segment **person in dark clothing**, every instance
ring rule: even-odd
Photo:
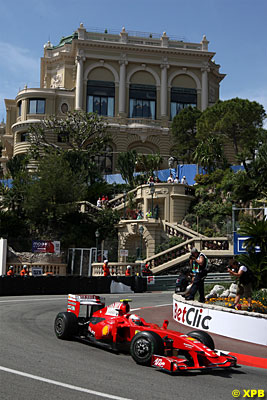
[[[147,262],[142,270],[142,276],[152,276],[153,274],[153,272],[152,272],[148,263]]]
[[[237,260],[232,259],[229,263],[229,266],[227,270],[231,275],[237,278],[238,278],[238,284],[237,291],[234,303],[233,308],[238,309],[238,304],[241,296],[247,298],[248,304],[247,312],[248,311],[252,311],[252,286],[253,274],[249,269],[249,268],[243,265],[240,265]]]
[[[193,283],[190,289],[189,295],[185,298],[188,300],[194,300],[195,295],[198,290],[200,296],[199,298],[199,302],[205,303],[204,284],[204,280],[207,274],[207,267],[208,261],[206,256],[195,248],[191,249],[190,263],[192,270],[194,274],[193,281]]]
[[[190,272],[187,268],[183,268],[182,270],[181,268],[181,272],[178,276],[176,282],[175,293],[182,294],[185,298],[189,293],[189,289],[187,289],[189,285],[191,282],[191,276]]]

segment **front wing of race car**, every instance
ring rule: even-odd
[[[170,373],[177,373],[184,370],[200,370],[207,369],[226,368],[237,367],[237,359],[233,356],[222,354],[215,357],[210,357],[206,356],[203,352],[191,352],[190,356],[191,360],[188,363],[188,359],[182,358],[178,356],[161,356],[153,355],[151,359],[151,366]]]

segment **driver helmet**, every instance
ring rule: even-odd
[[[129,320],[133,322],[133,323],[137,325],[141,325],[141,321],[140,317],[136,316],[138,315],[133,314],[131,316],[130,314]]]

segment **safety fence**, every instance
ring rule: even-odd
[[[111,293],[111,283],[114,282],[121,283],[131,288],[132,291],[136,293],[141,293],[146,291],[147,285],[146,279],[139,276],[125,277],[126,276],[100,277],[65,276],[29,276],[25,277],[17,276],[13,277],[7,276],[0,276],[0,296],[38,295],[65,294],[96,294]]]
[[[150,291],[159,291],[157,290],[166,291],[174,291],[176,285],[176,281],[178,277],[178,275],[166,275],[164,276],[153,276],[147,277],[147,290]],[[229,273],[208,273],[207,277],[205,279],[205,284],[211,284],[232,282],[233,280],[230,275]]]

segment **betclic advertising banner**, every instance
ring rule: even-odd
[[[192,327],[192,330],[201,330],[244,341],[251,342],[263,345],[267,345],[267,320],[266,316],[251,316],[238,312],[224,311],[201,307],[177,301],[173,298],[173,317],[175,321],[187,326]]]

